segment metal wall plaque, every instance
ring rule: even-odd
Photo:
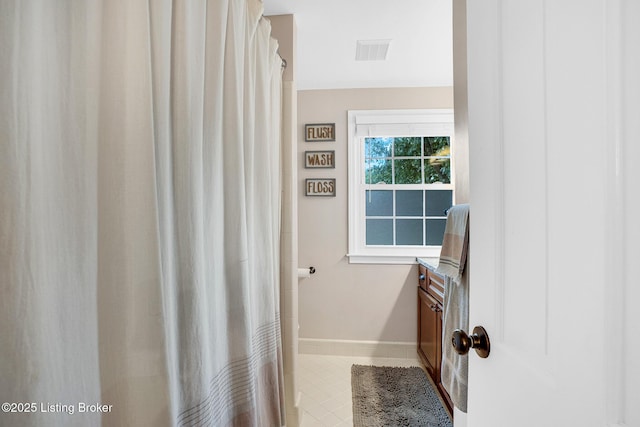
[[[336,188],[336,182],[335,178],[310,178],[305,180],[305,192],[306,196],[315,196],[334,197]]]
[[[334,149],[329,151],[305,151],[305,168],[335,168],[335,153]]]
[[[335,123],[325,123],[321,124],[305,124],[305,141],[308,142],[335,141]]]

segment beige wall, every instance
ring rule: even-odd
[[[300,338],[348,340],[410,342],[416,340],[417,298],[416,292],[417,270],[416,265],[377,265],[349,264],[346,255],[348,250],[347,205],[347,111],[373,109],[453,108],[453,89],[449,87],[435,88],[407,88],[298,91],[298,258],[300,266],[314,266],[317,272],[309,278],[301,281],[299,289],[299,308]],[[337,178],[336,198],[310,197],[304,196],[304,179],[315,177]],[[318,143],[304,142],[304,123],[336,123],[336,141]],[[304,169],[304,150],[336,150],[336,169]]]
[[[454,204],[468,203],[470,186],[469,177],[469,146],[468,123],[467,82],[466,5],[466,0],[454,0],[453,5],[453,57],[454,79],[454,109],[455,135],[452,148],[455,158],[455,181],[456,187]]]
[[[279,48],[278,51],[281,57],[286,61],[287,65],[283,73],[283,81],[296,81],[296,68],[295,53],[297,49],[296,42],[297,38],[296,35],[297,33],[294,15],[288,14],[286,15],[274,15],[266,17],[271,21],[272,27],[271,35],[278,41]]]

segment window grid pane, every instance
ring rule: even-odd
[[[407,216],[422,217],[424,214],[424,191],[420,190],[396,190],[396,216]]]
[[[393,246],[393,221],[389,219],[366,219],[366,237],[367,245],[384,245]]]
[[[424,221],[421,219],[403,219],[395,219],[396,231],[396,245],[400,245],[423,246],[423,237],[424,233],[423,231]]]
[[[427,245],[441,245],[442,243],[446,221],[446,217],[445,219],[430,219],[426,220],[426,229],[427,239],[426,241]]]
[[[394,160],[394,184],[418,184],[422,182],[422,166],[421,159],[417,158],[403,158],[397,159]]]
[[[412,157],[417,158],[421,156],[423,148],[422,145],[422,137],[399,137],[394,139],[394,157]]]
[[[393,190],[367,190],[365,194],[366,198],[365,202],[366,210],[366,217],[389,217],[393,215]]]
[[[441,137],[424,137],[422,146],[424,155],[424,165],[423,169],[424,175],[424,184],[441,183],[451,183],[450,152],[450,137],[439,136]]]

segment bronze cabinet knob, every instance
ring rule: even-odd
[[[463,355],[467,354],[471,348],[475,349],[477,354],[482,358],[488,357],[490,350],[490,343],[488,335],[485,329],[481,326],[476,326],[471,336],[467,335],[467,333],[460,329],[456,329],[452,334],[452,345],[457,353]]]

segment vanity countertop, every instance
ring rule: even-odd
[[[436,269],[439,263],[439,258],[416,258],[416,261],[420,264],[427,268],[434,270]]]

